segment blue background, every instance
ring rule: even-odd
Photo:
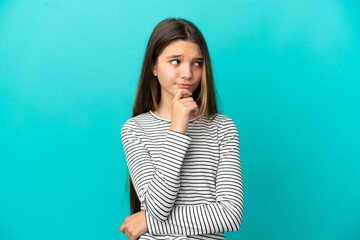
[[[244,209],[242,225],[240,231],[226,233],[227,239],[360,239],[360,110],[359,106],[360,76],[360,5],[358,1],[319,0],[267,1],[131,1],[54,1],[0,1],[0,240],[36,239],[128,239],[118,229],[129,213],[128,173],[120,137],[121,126],[130,117],[142,61],[147,41],[156,24],[167,17],[180,17],[193,21],[202,32],[208,44],[213,66],[220,112],[232,118],[238,125],[244,186]]]

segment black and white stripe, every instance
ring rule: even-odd
[[[159,117],[150,111],[129,119],[124,124],[121,129],[121,136],[130,175],[141,204],[141,210],[146,210],[146,218],[148,231],[138,239],[224,239],[224,232],[239,230],[241,223],[243,211],[243,187],[241,170],[239,136],[237,128],[232,119],[220,113],[211,116],[213,120],[204,118],[202,124],[200,118],[189,120],[188,133],[184,134],[170,130],[171,121]]]

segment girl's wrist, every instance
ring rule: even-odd
[[[185,129],[175,128],[177,127],[170,127],[170,130],[173,131],[184,134],[187,132],[183,130]]]

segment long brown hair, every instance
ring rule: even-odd
[[[209,118],[210,115],[218,112],[217,107],[213,75],[209,53],[207,45],[203,36],[197,27],[192,23],[184,19],[168,18],[161,21],[154,29],[149,39],[144,57],[136,94],[132,109],[133,113],[132,117],[150,111],[155,111],[157,108],[161,98],[161,88],[157,77],[152,74],[152,65],[156,64],[158,57],[166,46],[177,40],[189,41],[198,44],[202,52],[203,56],[202,75],[201,82],[192,95],[199,108],[199,114],[200,118],[205,117]],[[130,176],[129,175],[130,195],[130,199],[131,215],[141,210],[140,202],[132,183]]]

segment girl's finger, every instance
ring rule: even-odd
[[[173,101],[175,100],[179,100],[183,98],[183,95],[188,94],[188,95],[192,95],[192,93],[187,89],[181,89],[179,88],[174,97]]]
[[[187,98],[183,98],[178,101],[181,103],[195,102],[194,103],[196,102],[192,99],[194,98],[189,97]]]

